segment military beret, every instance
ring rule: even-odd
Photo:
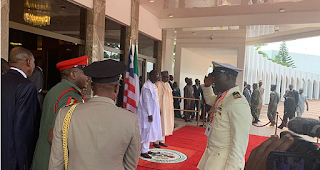
[[[276,85],[271,85],[271,88],[276,88],[278,86]]]
[[[99,61],[95,62],[84,68],[84,74],[92,78],[92,81],[98,83],[108,83],[115,82],[121,79],[121,74],[125,72],[126,68],[126,66],[124,63],[109,59],[110,60]]]
[[[88,57],[86,54],[85,56],[77,57],[78,58],[73,58],[68,60],[62,61],[56,64],[56,66],[60,71],[71,68],[78,68],[82,69],[86,66],[88,65]]]
[[[222,73],[227,73],[236,77],[237,77],[239,71],[242,71],[243,69],[235,67],[230,64],[226,63],[222,63],[214,62],[213,60],[212,64],[213,62],[213,74]]]

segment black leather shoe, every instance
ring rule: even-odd
[[[147,153],[152,155],[156,153],[149,151],[148,151],[149,152]]]
[[[152,157],[147,154],[149,153],[141,153],[141,155],[140,156],[147,159],[151,159]]]
[[[152,143],[154,144],[152,145],[156,148],[161,148],[159,144]]]
[[[164,147],[169,147],[164,143],[159,142],[159,146],[160,145]]]

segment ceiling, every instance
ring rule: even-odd
[[[203,57],[209,58],[215,61],[225,63],[229,63],[235,65],[237,65],[237,49],[235,48],[185,48]]]
[[[173,15],[173,18],[205,17],[212,16],[244,15],[249,14],[279,13],[279,9],[285,9],[286,14],[287,13],[293,12],[320,11],[320,0],[156,0],[152,3],[148,0],[140,0],[141,6],[149,11],[156,16],[161,19],[168,19],[169,15]]]
[[[50,25],[46,26],[38,27],[39,26],[34,26],[35,27],[62,34],[67,35],[78,38],[80,38],[80,13],[81,7],[75,5],[66,1],[62,0],[10,0],[10,21],[12,21],[26,25],[33,26],[29,24],[25,22],[23,17],[24,15],[24,11],[28,9],[26,6],[26,2],[35,4],[48,5],[49,7],[48,11],[51,18]]]

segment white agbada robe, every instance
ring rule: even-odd
[[[159,140],[162,140],[162,134],[161,121],[159,104],[158,100],[158,96],[155,84],[154,84],[149,80],[145,82],[141,90],[141,94],[137,112],[139,119],[139,123],[141,138],[141,143],[151,142],[155,142]],[[148,116],[150,115],[154,116],[153,117],[153,121],[151,122],[148,121]]]

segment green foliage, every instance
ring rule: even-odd
[[[257,45],[253,46],[257,49],[254,50],[260,50],[262,46],[267,46],[267,44],[259,44],[261,45]]]
[[[112,54],[108,54],[105,50],[104,52],[104,58],[107,59],[113,59],[119,61],[120,61],[120,54],[118,53],[109,52],[108,50],[108,52]],[[120,49],[120,44],[114,43],[105,43],[105,46],[112,47],[110,48]]]
[[[289,67],[296,68],[294,61],[289,54],[288,49],[286,45],[286,42],[283,42],[280,47],[279,53],[278,54],[280,61],[281,65]]]
[[[107,52],[104,52],[104,58],[107,59],[113,59],[119,61],[120,61],[120,54],[118,53],[111,53],[111,55],[107,54]]]
[[[261,51],[260,50],[262,46],[266,46],[268,44],[263,44],[257,45],[255,46],[255,50],[257,50],[259,54],[260,54],[264,57],[273,62],[287,67],[296,68],[294,61],[289,54],[288,49],[285,42],[283,42],[280,47],[280,49],[278,55],[274,55],[276,56],[274,58],[270,58],[265,52]]]

